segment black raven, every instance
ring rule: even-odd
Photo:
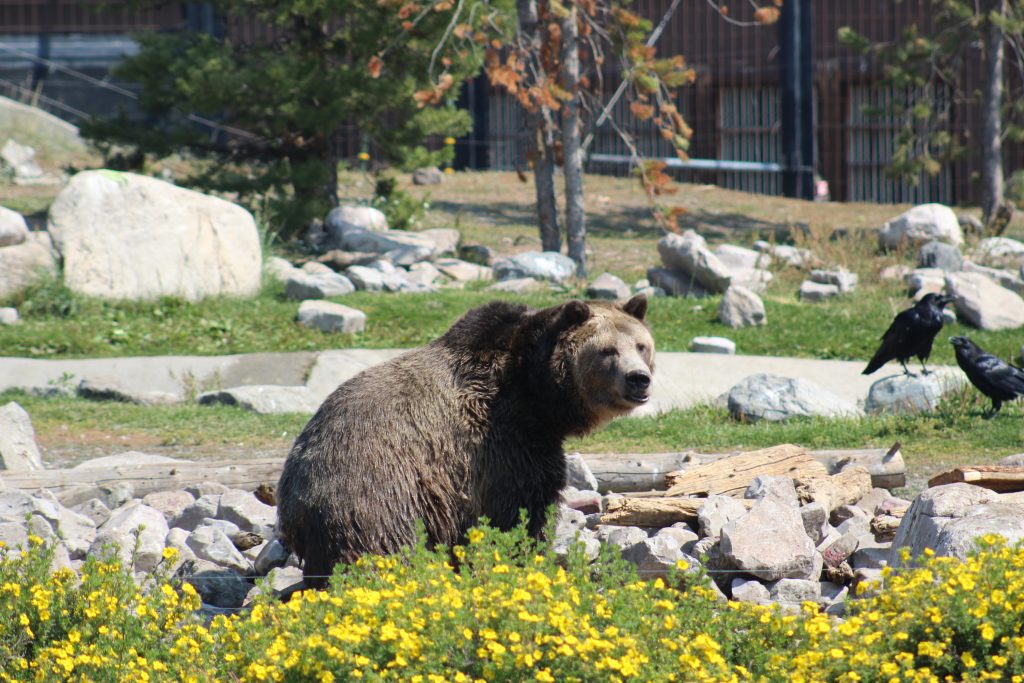
[[[934,339],[943,326],[943,307],[953,301],[955,297],[928,293],[912,307],[897,314],[892,323],[883,336],[881,344],[862,374],[868,375],[873,373],[890,360],[899,360],[906,375],[913,376],[906,366],[906,362],[914,355],[921,361],[923,374],[929,374],[924,362],[930,355]]]
[[[1002,402],[1012,400],[1019,396],[1024,396],[1024,371],[984,351],[968,338],[961,336],[954,336],[949,339],[954,347],[958,365],[967,375],[971,383],[980,391],[992,400],[992,410],[988,417],[993,417],[1001,408]]]

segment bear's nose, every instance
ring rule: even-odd
[[[627,384],[630,389],[640,391],[645,390],[651,385],[651,377],[647,372],[640,370],[635,370],[627,374],[625,379]]]

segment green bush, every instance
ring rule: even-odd
[[[199,603],[191,587],[175,585],[159,572],[140,589],[126,569],[108,559],[88,558],[79,579],[69,570],[50,571],[53,553],[38,538],[0,563],[0,680],[11,681],[599,681],[647,680],[666,681],[1022,681],[1024,667],[1024,549],[988,537],[966,562],[926,555],[918,566],[889,572],[872,596],[850,601],[846,620],[832,619],[807,602],[798,613],[740,603],[719,603],[700,575],[677,571],[667,580],[644,581],[610,549],[593,565],[579,552],[562,559],[528,539],[521,529],[505,534],[482,526],[469,532],[466,547],[428,551],[423,542],[399,557],[366,557],[350,567],[338,567],[327,591],[299,593],[286,604],[265,596],[234,617],[216,616],[207,624],[191,612]]]

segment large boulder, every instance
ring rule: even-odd
[[[948,207],[941,204],[931,203],[916,206],[886,223],[879,233],[879,245],[885,249],[894,249],[903,246],[914,246],[934,240],[958,246],[963,244],[963,234],[955,213]]]
[[[734,418],[749,421],[783,421],[794,417],[809,416],[824,416],[829,417],[854,416],[859,413],[857,406],[808,380],[800,378],[789,378],[763,373],[759,373],[745,378],[729,390],[727,402],[730,413]]]
[[[10,246],[0,247],[0,297],[7,297],[23,290],[39,277],[51,276],[57,272],[57,262],[52,243],[48,233],[30,232],[22,243]]]
[[[1024,326],[1024,300],[1019,295],[995,282],[988,277],[980,273],[961,272],[947,275],[945,281],[947,291],[957,297],[955,304],[958,318],[979,329],[988,330],[1014,329]]]
[[[738,285],[732,285],[727,289],[718,309],[718,321],[733,328],[764,325],[767,321],[764,303],[758,295],[749,289]]]
[[[496,261],[493,267],[493,273],[496,280],[502,281],[514,279],[531,278],[561,283],[573,276],[576,270],[576,265],[573,260],[557,252],[524,252],[514,256]]]
[[[671,233],[665,235],[658,243],[658,250],[663,263],[668,269],[689,275],[705,289],[717,293],[726,292],[732,280],[732,271],[717,255],[708,248],[704,239],[694,231],[689,230],[682,235]]]
[[[15,471],[40,470],[45,469],[35,439],[35,433],[28,413],[17,403],[12,401],[0,408],[0,469]]]
[[[865,411],[869,413],[914,414],[922,412],[931,412],[937,409],[943,395],[962,386],[965,380],[963,375],[958,372],[934,371],[924,376],[908,376],[901,374],[882,378],[871,385],[865,404]]]
[[[786,578],[797,579],[817,579],[821,572],[822,562],[813,542],[805,531],[799,511],[794,507],[783,505],[769,499],[764,499],[755,504],[747,514],[725,524],[721,530],[721,549],[726,558],[737,568],[766,581],[773,581]]]
[[[350,205],[336,207],[329,212],[325,218],[323,227],[329,243],[340,244],[345,235],[350,232],[363,231],[379,232],[388,230],[388,224],[385,215],[378,209],[366,206],[354,206]]]
[[[5,247],[20,244],[24,242],[28,235],[28,228],[24,218],[21,214],[1,206],[0,207],[0,247]]]
[[[194,300],[223,295],[244,296],[256,294],[260,287],[262,262],[259,235],[251,213],[230,202],[141,175],[101,170],[77,173],[54,201],[49,214],[49,231],[63,259],[65,284],[75,292],[107,299],[154,299],[165,295]]]
[[[971,255],[972,259],[979,263],[996,266],[1009,265],[1020,265],[1024,260],[1024,242],[1005,237],[990,237],[981,240]]]

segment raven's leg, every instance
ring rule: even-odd
[[[987,420],[995,417],[1000,410],[1003,402],[997,399],[992,399],[992,407],[991,412],[984,416]]]
[[[922,368],[922,375],[926,376],[932,373],[929,371],[926,367],[924,358],[919,358]]]
[[[904,360],[899,360],[903,368],[905,375],[911,377],[915,377],[917,376],[908,369]]]

